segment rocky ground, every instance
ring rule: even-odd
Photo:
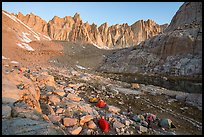
[[[162,88],[150,85],[138,84],[131,84],[100,76],[95,73],[90,73],[83,69],[65,69],[49,65],[45,67],[46,66],[41,65],[25,67],[21,64],[7,59],[3,59],[2,66],[2,134],[36,134],[79,135],[97,135],[101,134],[108,135],[129,135],[133,134],[162,135],[177,135],[181,134],[192,135],[198,135],[202,134],[202,97],[198,94],[189,94],[181,92],[172,91]],[[164,118],[171,119],[176,128],[158,127],[158,121]],[[98,121],[103,115],[108,122],[110,127],[110,131],[106,133],[101,130]],[[103,108],[98,108],[95,103],[91,103],[89,99],[95,97],[103,100],[107,105]],[[157,119],[154,118],[149,128],[148,124],[145,119],[138,120],[138,115],[152,115],[157,117]]]

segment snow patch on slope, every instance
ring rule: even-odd
[[[2,11],[3,13],[14,21],[21,24],[25,27],[32,33],[35,35],[33,35],[37,40],[41,40],[40,39],[39,35],[30,28],[30,27],[23,23],[23,22],[13,15],[11,15],[7,13],[4,11]],[[43,35],[39,33],[41,35],[45,37],[46,39],[51,40],[51,38],[47,36]]]
[[[29,51],[34,51],[34,49],[26,43],[17,43],[18,46]]]
[[[2,59],[5,60],[10,58],[7,58],[2,55]]]
[[[100,49],[110,49],[107,47],[101,47],[93,43],[92,43],[94,46]]]
[[[30,34],[22,32],[23,35],[21,41],[24,42],[28,43],[32,41],[32,40],[27,37],[27,35],[31,35]]]
[[[35,35],[33,36],[38,40],[40,40],[40,37]]]
[[[86,68],[79,65],[76,65],[76,67],[80,69],[85,70]]]
[[[49,40],[53,40],[51,38],[45,35],[42,35]]]
[[[19,64],[19,62],[15,61],[11,61],[12,64]]]

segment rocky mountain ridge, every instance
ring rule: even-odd
[[[119,73],[138,73],[147,74],[145,73],[154,74],[160,74],[168,76],[202,76],[202,12],[202,3],[196,2],[187,2],[182,5],[173,18],[169,26],[165,29],[163,33],[146,40],[140,43],[137,47],[133,47],[121,50],[107,57],[104,63],[100,68],[101,71]]]
[[[68,16],[61,18],[57,16],[54,16],[53,19],[47,22],[33,13],[28,14],[24,16],[21,12],[15,15],[17,18],[30,27],[35,31],[43,34],[48,36],[54,40],[63,40],[72,42],[85,43],[93,44],[98,47],[101,48],[111,49],[116,48],[121,48],[128,47],[139,44],[140,42],[145,40],[160,33],[162,33],[167,26],[167,24],[161,25],[156,24],[153,20],[149,19],[146,21],[140,20],[129,26],[127,23],[108,26],[108,23],[104,23],[98,27],[94,22],[91,26],[88,22],[83,23],[79,13],[75,13],[74,17]]]

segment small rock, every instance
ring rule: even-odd
[[[78,86],[75,84],[68,84],[68,87],[71,88]]]
[[[139,89],[140,87],[138,83],[132,83],[131,85],[132,87],[130,88],[135,89]]]
[[[66,93],[65,92],[60,90],[55,90],[57,91],[52,92],[58,95],[63,97]]]
[[[40,83],[43,84],[54,87],[57,86],[55,84],[54,77],[50,75],[46,74],[47,75],[43,74],[41,75],[39,75],[36,80]]]
[[[115,128],[116,132],[119,133],[120,133],[120,129],[119,128]]]
[[[53,109],[50,105],[47,104],[47,108],[51,115],[55,115],[55,113]]]
[[[49,122],[50,120],[48,116],[44,114],[43,113],[42,117],[45,121]]]
[[[59,114],[64,112],[64,109],[63,108],[59,108],[56,110],[56,114]]]
[[[130,125],[130,121],[126,120],[125,121],[125,125],[128,126]]]
[[[109,104],[108,109],[108,111],[115,113],[121,112],[120,111],[120,109],[114,106],[110,106]]]
[[[145,120],[145,119],[143,115],[136,115],[133,117],[133,121],[134,119],[137,123],[138,122]]]
[[[147,131],[147,128],[143,126],[138,126],[140,125],[136,126],[136,129],[141,132],[144,133],[148,132]]]
[[[34,82],[38,79],[32,75],[30,75],[30,79]]]
[[[50,120],[50,121],[54,122],[58,122],[62,119],[61,118],[60,116],[52,115],[48,115],[48,116]]]
[[[48,96],[49,101],[50,101],[54,103],[56,106],[56,103],[60,102],[60,98],[56,95],[52,95]]]
[[[142,134],[142,132],[138,130],[137,131],[138,134]]]
[[[148,123],[146,121],[142,121],[141,124],[142,126],[147,127],[148,127]]]
[[[74,101],[78,101],[77,102],[81,100],[81,97],[79,97],[75,94],[69,93],[67,97],[69,99]]]
[[[113,124],[113,128],[122,128],[126,126],[120,122],[116,120]]]
[[[119,93],[119,91],[114,89],[113,88],[113,93],[116,95],[120,94]]]
[[[69,129],[69,132],[73,135],[77,135],[81,132],[82,128],[83,127],[74,126],[74,127]]]
[[[125,131],[125,129],[123,128],[121,128],[121,132],[124,133]]]
[[[168,103],[171,103],[177,101],[176,99],[170,99],[169,98]]]
[[[185,101],[187,97],[187,95],[176,95],[176,97],[175,98],[180,101]]]
[[[16,85],[18,89],[23,90],[25,86],[24,85],[23,83]]]
[[[106,87],[104,86],[102,86],[102,90],[105,91],[106,91]]]
[[[85,129],[84,131],[85,135],[93,135],[94,133],[95,132],[91,129]]]
[[[78,120],[75,118],[64,118],[63,121],[64,125],[67,126],[72,126],[77,124]]]
[[[89,121],[88,124],[88,128],[93,129],[97,128],[96,124],[92,121]]]
[[[123,105],[124,103],[125,102],[119,101],[118,104]]]
[[[84,123],[88,122],[93,119],[93,116],[91,115],[87,115],[80,118],[80,125],[82,125],[83,127]]]
[[[111,113],[107,113],[106,116],[106,118],[109,118],[113,116],[113,114]]]
[[[63,89],[65,90],[63,91],[73,93],[76,91],[74,89],[67,87]]]
[[[44,88],[47,92],[52,92],[56,90],[56,88],[55,87],[46,85]]]

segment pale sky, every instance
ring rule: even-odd
[[[128,25],[131,25],[137,21],[142,19],[145,20],[150,19],[154,20],[158,24],[163,24],[168,23],[168,25],[176,12],[183,3],[184,2],[2,2],[2,9],[10,13],[16,13],[20,12],[24,14],[24,15],[28,14],[32,12],[34,14],[39,16],[46,21],[50,20],[55,16],[63,17],[68,16],[73,16],[76,12],[80,13],[80,16],[83,22],[88,21],[90,25],[94,22],[98,26],[106,22],[107,22],[109,26],[117,24],[128,23]]]

